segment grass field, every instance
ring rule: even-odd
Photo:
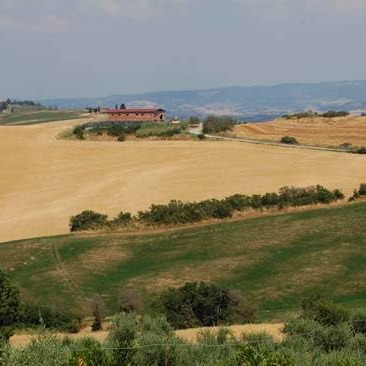
[[[234,134],[239,137],[270,141],[275,141],[279,142],[282,137],[288,135],[295,137],[300,144],[309,145],[313,145],[331,147],[338,147],[343,144],[347,143],[353,146],[366,146],[366,117],[362,116],[349,116],[347,117],[327,118],[315,117],[295,119],[279,119],[271,122],[261,123],[252,123],[235,126],[234,130]]]
[[[328,152],[290,149],[279,147],[253,145],[229,141],[141,141],[111,142],[62,140],[55,137],[64,129],[80,123],[80,119],[66,122],[58,122],[21,126],[0,126],[0,169],[1,173],[0,190],[0,242],[40,236],[67,234],[69,217],[89,208],[115,217],[122,210],[134,213],[146,209],[153,203],[165,203],[173,199],[188,201],[201,200],[209,198],[222,198],[236,193],[259,194],[276,191],[285,185],[301,187],[319,184],[331,189],[340,188],[347,196],[366,179],[365,168],[366,156]]]
[[[66,111],[60,110],[56,111],[45,110],[41,111],[26,112],[12,113],[0,113],[0,125],[29,125],[48,122],[52,122],[68,120],[72,120],[80,118],[83,114],[83,112],[74,110],[70,111]]]
[[[169,286],[181,285],[187,281],[212,281],[225,287],[239,289],[261,306],[261,320],[282,320],[285,315],[297,308],[300,297],[306,294],[316,292],[333,296],[335,300],[350,307],[366,306],[366,231],[364,225],[366,213],[366,203],[357,203],[334,208],[320,209],[281,215],[255,218],[163,233],[132,235],[114,234],[90,236],[85,235],[52,237],[7,243],[0,246],[0,266],[9,273],[12,279],[21,289],[26,299],[46,304],[66,305],[72,308],[81,307],[89,297],[98,292],[105,299],[109,314],[116,310],[118,291],[126,286],[139,288],[146,294],[156,293]]]

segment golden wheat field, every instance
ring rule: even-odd
[[[300,144],[311,145],[328,146],[337,147],[343,144],[350,144],[354,146],[366,146],[366,116],[347,116],[349,117],[329,118],[313,117],[309,118],[291,119],[279,119],[274,121],[263,123],[252,123],[235,126],[234,131],[235,135],[239,137],[244,137],[256,139],[279,141],[283,136],[287,135],[294,136]]]
[[[32,237],[67,233],[69,217],[87,208],[113,215],[122,210],[134,212],[148,208],[151,203],[163,203],[172,199],[197,200],[208,198],[218,198],[237,193],[263,193],[276,190],[285,185],[304,186],[322,184],[330,188],[340,187],[347,195],[361,182],[366,180],[366,157],[361,155],[284,148],[280,147],[255,145],[229,141],[143,141],[109,142],[64,140],[56,138],[60,131],[79,121],[24,126],[0,126],[0,242]]]

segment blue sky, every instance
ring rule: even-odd
[[[0,97],[39,98],[93,96],[161,90],[197,89],[233,85],[271,84],[286,82],[307,82],[366,79],[366,50],[364,37],[366,33],[366,0],[0,0]]]

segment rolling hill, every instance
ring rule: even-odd
[[[293,149],[280,147],[255,145],[229,141],[140,141],[111,142],[66,140],[56,138],[59,132],[85,120],[72,121],[37,124],[29,126],[0,126],[0,166],[2,174],[0,188],[0,242],[34,237],[64,234],[68,232],[69,217],[87,209],[95,210],[115,217],[121,210],[134,213],[148,208],[151,204],[165,203],[173,199],[190,201],[225,197],[235,193],[252,194],[262,194],[275,191],[286,185],[301,187],[319,184],[331,189],[340,188],[348,197],[360,183],[365,181],[365,155]]]
[[[345,117],[329,118],[315,117],[292,119],[281,118],[274,121],[263,123],[251,123],[234,126],[233,134],[238,137],[260,140],[280,141],[282,137],[287,135],[295,137],[300,144],[332,147],[349,146],[347,147],[358,146],[366,146],[366,116],[351,116]]]
[[[364,220],[366,213],[366,203],[362,202],[339,207],[316,209],[293,213],[247,219],[199,227],[154,233],[75,235],[42,238],[5,243],[0,246],[0,266],[21,289],[23,297],[29,301],[72,308],[83,307],[87,298],[96,293],[101,294],[106,302],[109,315],[116,310],[118,293],[125,286],[139,288],[147,297],[170,286],[180,285],[188,281],[211,281],[223,286],[241,290],[248,297],[260,305],[262,319],[282,319],[284,314],[297,308],[299,299],[305,294],[316,292],[333,296],[337,302],[346,304],[350,307],[360,307],[365,305],[366,257],[366,232],[364,228]]]
[[[311,109],[321,111],[331,110],[366,111],[366,81],[340,81],[332,82],[305,84],[287,84],[267,86],[241,86],[202,90],[174,91],[166,91],[129,95],[114,95],[105,97],[89,98],[70,98],[46,100],[41,101],[42,105],[51,106],[57,105],[62,108],[83,108],[88,105],[112,107],[123,102],[132,106],[159,106],[165,108],[170,116],[176,115],[182,118],[192,115],[204,116],[209,114],[234,115],[238,120],[257,121],[270,120],[279,115]]]

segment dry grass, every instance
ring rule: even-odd
[[[60,131],[81,122],[74,121],[28,126],[0,126],[0,169],[1,173],[0,194],[0,242],[30,237],[62,234],[67,232],[69,217],[86,209],[91,209],[115,216],[120,210],[135,212],[149,207],[151,203],[163,203],[171,199],[190,200],[200,200],[213,197],[218,198],[237,193],[253,194],[274,191],[285,185],[304,186],[322,184],[330,188],[341,188],[348,194],[365,179],[364,170],[365,156],[327,152],[286,149],[278,147],[248,145],[243,143],[216,141],[157,141],[95,142],[68,141],[55,138]]]
[[[362,146],[366,145],[366,117],[362,116],[347,116],[349,117],[329,118],[320,118],[320,117],[296,119],[279,119],[275,121],[264,123],[252,123],[236,126],[234,130],[235,135],[239,137],[245,137],[254,139],[258,139],[278,141],[285,135],[293,136],[302,144],[337,147],[344,143],[348,143],[354,146]]]
[[[283,323],[275,323],[273,324],[255,324],[235,325],[227,327],[237,339],[241,338],[246,335],[265,333],[273,337],[274,341],[282,341],[284,336],[282,332],[283,327]],[[78,334],[64,334],[58,333],[57,336],[61,338],[66,336],[71,339],[75,340],[86,337],[91,337],[101,342],[105,341],[108,335],[108,331],[91,332],[90,327],[82,329]],[[197,339],[197,336],[200,332],[208,330],[216,333],[220,329],[216,326],[211,328],[199,328],[180,330],[176,331],[177,336],[191,343],[195,343]],[[32,338],[37,337],[37,334],[27,333],[29,334],[20,333],[15,335],[11,338],[10,342],[13,347],[24,347],[30,342]]]

